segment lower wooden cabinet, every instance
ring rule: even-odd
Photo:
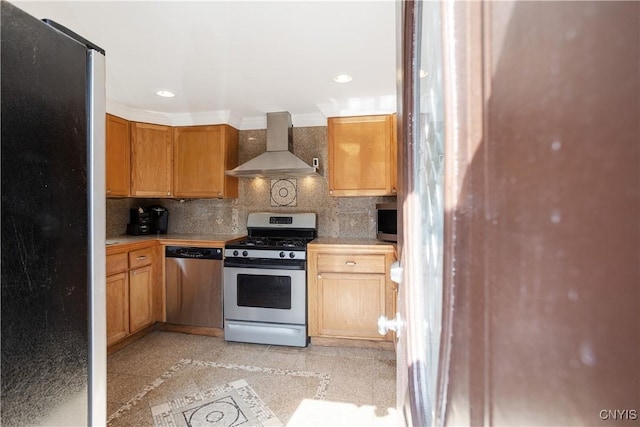
[[[159,286],[158,273],[161,261],[156,244],[143,248],[107,255],[107,270],[106,287],[107,309],[107,346],[111,345],[152,324],[157,320],[154,301],[161,297],[155,285]]]
[[[153,291],[153,277],[151,264],[149,266],[138,268],[129,272],[129,319],[130,333],[134,333],[146,326],[148,326],[154,322],[152,305]]]
[[[380,315],[385,313],[385,293],[386,281],[383,274],[351,274],[324,272],[317,275],[317,304],[318,308],[317,325],[317,333],[321,336],[350,337],[377,339],[383,338],[377,333],[377,320]]]
[[[110,345],[126,337],[129,333],[129,315],[128,288],[129,282],[127,273],[119,273],[108,275],[106,279],[107,319],[107,345]]]
[[[363,339],[377,341],[393,341],[394,337],[393,332],[383,336],[379,335],[377,329],[377,318],[383,314],[390,318],[395,317],[395,284],[389,280],[389,268],[395,260],[395,247],[391,245],[378,245],[310,244],[307,251],[308,261],[308,312],[309,336],[314,337]]]

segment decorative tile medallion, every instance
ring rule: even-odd
[[[271,179],[271,185],[270,183],[271,205],[273,207],[293,207],[297,206],[297,182],[296,178],[289,178],[285,179]]]
[[[146,395],[157,388],[187,367],[221,368],[295,377],[309,377],[319,379],[313,399],[325,400],[330,379],[330,375],[307,371],[299,371],[283,369],[232,364],[209,361],[201,361],[189,359],[182,359],[150,384],[146,386],[108,418],[107,424],[118,418],[122,417],[125,413],[142,401]],[[231,392],[227,394],[233,398],[229,400],[220,400],[216,405],[226,405],[233,412],[234,403],[238,410],[235,414],[239,416],[241,411],[244,416],[253,414],[259,419],[269,420],[268,413],[272,414],[253,391],[253,395],[247,388],[243,388],[242,383],[247,383],[243,380],[239,380],[170,402],[166,404],[171,410],[196,403],[205,399],[211,399],[217,396],[222,397],[220,393],[235,391],[242,398],[237,400]],[[199,416],[202,414],[196,409],[197,403],[191,410],[187,416]],[[272,422],[277,424],[262,423],[265,426],[280,425],[278,419],[274,417]],[[168,407],[154,407],[156,415],[165,412],[158,412]],[[177,426],[181,424],[157,424],[163,426]],[[246,408],[251,408],[251,411],[246,411]],[[218,415],[212,415],[213,419]],[[224,425],[222,424],[209,424],[213,425]]]
[[[155,427],[234,427],[245,426],[268,427],[280,427],[284,425],[263,402],[245,380],[239,380],[156,406],[151,409]]]

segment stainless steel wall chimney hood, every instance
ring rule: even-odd
[[[293,147],[293,129],[290,112],[274,112],[272,113],[267,113],[267,151],[232,170],[227,170],[224,174],[239,177],[276,177],[317,175],[317,169],[309,165],[292,153]]]

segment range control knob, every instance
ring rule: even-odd
[[[295,257],[295,253],[294,252],[290,252],[289,255],[289,257],[293,259]]]
[[[246,257],[248,256],[248,251],[244,250],[242,253],[243,256]]]
[[[239,253],[238,250],[234,250],[233,252],[233,256],[238,256]]]
[[[279,254],[280,257],[283,258],[285,257],[285,252],[283,251],[282,250]]]

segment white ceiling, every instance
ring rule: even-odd
[[[194,1],[13,1],[14,5],[37,17],[53,19],[105,49],[107,69],[106,91],[108,112],[130,119],[173,125],[228,123],[240,129],[265,128],[267,111],[290,111],[294,126],[324,125],[330,116],[390,113],[396,110],[396,64],[395,1]],[[354,75],[352,83],[340,84],[333,81],[334,75],[344,72]],[[176,92],[175,98],[161,98],[154,93],[161,88]]]

